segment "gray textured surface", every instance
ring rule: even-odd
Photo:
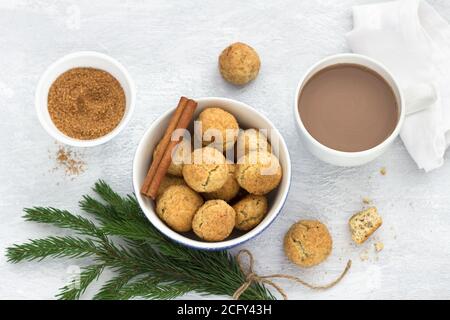
[[[248,103],[270,117],[286,139],[291,152],[293,172],[293,184],[284,210],[275,223],[260,236],[245,245],[255,254],[256,270],[262,274],[281,272],[291,273],[313,282],[325,282],[340,272],[348,258],[353,258],[354,264],[349,276],[338,286],[325,292],[312,292],[305,288],[282,282],[291,299],[338,298],[450,298],[450,160],[440,169],[428,174],[418,171],[399,140],[382,158],[362,167],[346,169],[329,166],[313,158],[299,143],[292,115],[292,101],[297,81],[309,65],[326,55],[348,51],[344,36],[351,28],[351,6],[368,1],[230,1],[79,1],[2,1],[0,7],[0,218],[0,298],[52,298],[58,288],[68,280],[74,261],[56,260],[39,263],[8,264],[3,254],[5,246],[31,238],[61,232],[49,227],[23,222],[21,208],[34,205],[50,205],[76,211],[77,202],[97,178],[104,178],[119,192],[131,192],[131,167],[134,150],[146,127],[168,107],[176,103],[179,96],[224,96]],[[104,146],[78,151],[86,164],[86,172],[76,177],[66,176],[61,169],[54,170],[57,145],[40,126],[34,111],[34,90],[40,75],[50,63],[63,55],[78,50],[95,50],[109,54],[123,63],[134,78],[138,90],[136,112],[130,124],[120,136]],[[286,260],[282,251],[282,237],[291,224],[300,218],[317,218],[328,224],[334,240],[333,253],[325,263],[308,270],[300,270]],[[237,40],[249,43],[260,53],[263,68],[257,80],[244,88],[236,88],[225,83],[217,72],[217,56],[226,45]],[[362,207],[361,198],[366,196],[373,199],[384,219],[384,225],[370,241],[359,248],[351,243],[346,223],[349,216]],[[450,20],[450,4],[443,0],[430,1],[446,19]],[[376,255],[373,245],[376,240],[385,243],[385,249]],[[379,175],[379,168],[387,167],[387,176]],[[362,262],[360,255],[369,257]]]

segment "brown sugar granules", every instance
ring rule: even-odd
[[[65,72],[58,77],[51,86],[48,95],[48,110],[51,118],[58,129],[68,136],[78,139],[85,140],[89,140],[101,137],[112,131],[119,123],[123,117],[125,110],[125,93],[119,82],[112,75],[105,71],[93,68],[74,68]]]
[[[72,151],[67,149],[62,146],[60,146],[57,151],[56,156],[57,165],[65,170],[66,175],[71,176],[76,176],[82,173],[85,169],[85,162],[77,157],[77,154],[72,152]]]

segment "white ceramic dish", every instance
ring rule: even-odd
[[[228,240],[217,242],[209,242],[201,241],[192,234],[181,234],[174,231],[167,226],[164,222],[160,220],[155,211],[155,206],[153,201],[146,197],[141,195],[139,191],[142,185],[151,161],[154,148],[161,138],[169,121],[174,108],[171,109],[156,120],[144,134],[137,148],[133,164],[133,186],[139,203],[143,211],[154,226],[167,236],[177,242],[190,247],[209,250],[218,250],[233,247],[253,238],[269,226],[280,212],[286,200],[290,185],[291,179],[291,164],[288,149],[282,136],[274,126],[270,120],[251,107],[241,102],[224,98],[212,98],[196,99],[198,106],[194,118],[205,108],[214,106],[220,107],[234,115],[242,128],[265,128],[270,130],[273,137],[279,141],[279,148],[278,155],[283,171],[282,181],[277,189],[271,192],[269,199],[269,211],[266,217],[257,227],[243,234],[239,234],[233,233]]]
[[[107,55],[97,52],[83,51],[66,55],[49,66],[40,79],[36,90],[35,99],[35,105],[37,114],[40,122],[44,129],[54,138],[60,142],[69,145],[77,147],[90,147],[102,144],[110,140],[119,134],[124,128],[129,121],[133,112],[136,98],[135,86],[130,76],[122,64]],[[116,128],[104,136],[90,140],[81,140],[72,138],[64,134],[55,126],[50,117],[47,104],[48,92],[51,85],[57,77],[68,70],[77,67],[90,67],[100,69],[108,72],[118,80],[124,90],[126,99],[126,106],[125,113],[121,121]]]
[[[294,114],[301,137],[308,150],[318,158],[326,162],[339,166],[356,166],[364,164],[371,161],[386,151],[398,135],[402,126],[404,120],[405,114],[404,98],[396,80],[386,67],[380,63],[366,56],[355,54],[338,54],[326,58],[318,62],[310,68],[299,82],[294,99]],[[358,64],[368,68],[376,72],[384,78],[393,90],[396,98],[399,111],[399,117],[396,127],[390,136],[380,144],[368,150],[357,152],[345,152],[332,149],[322,144],[312,137],[303,124],[298,109],[298,100],[302,89],[304,85],[315,73],[329,66],[341,63],[347,63]]]

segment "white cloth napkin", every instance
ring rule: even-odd
[[[348,43],[353,52],[366,55],[383,63],[393,74],[399,83],[405,98],[407,115],[400,135],[408,151],[419,167],[428,172],[443,165],[445,149],[450,145],[450,26],[427,2],[419,0],[400,0],[388,2],[353,7],[354,28],[347,36]]]

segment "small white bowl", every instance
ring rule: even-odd
[[[398,83],[390,72],[384,65],[377,61],[366,56],[352,53],[346,53],[326,57],[315,64],[308,70],[300,81],[297,88],[294,100],[294,114],[296,121],[298,130],[305,145],[310,152],[318,158],[328,163],[339,166],[357,166],[365,164],[373,160],[385,152],[399,134],[405,117],[405,112],[404,99]],[[357,152],[345,152],[332,149],[322,144],[313,137],[307,130],[302,122],[298,108],[298,101],[303,87],[311,77],[319,71],[329,66],[342,63],[349,63],[363,66],[374,71],[386,80],[394,92],[399,110],[398,121],[394,131],[380,144],[370,149]]]
[[[35,96],[35,106],[39,120],[44,129],[54,138],[60,142],[69,145],[77,147],[90,147],[102,144],[110,140],[120,133],[129,121],[133,112],[136,98],[136,95],[134,83],[123,65],[114,59],[102,53],[87,51],[81,51],[64,56],[49,66],[39,80]],[[126,106],[124,115],[121,121],[116,128],[104,136],[90,140],[83,140],[71,138],[60,131],[53,122],[48,111],[48,93],[51,86],[58,76],[72,68],[78,67],[90,67],[100,69],[109,73],[117,79],[121,85],[124,91],[126,100]]]
[[[140,194],[140,190],[151,162],[153,150],[162,137],[167,126],[174,108],[172,108],[158,118],[144,134],[140,141],[135,154],[133,165],[133,186],[138,201],[143,211],[152,224],[164,234],[173,240],[189,247],[208,250],[217,250],[229,248],[240,244],[251,239],[260,233],[271,224],[280,212],[286,200],[291,182],[291,164],[288,149],[282,136],[274,126],[270,120],[251,107],[241,102],[229,99],[212,97],[197,99],[198,105],[194,118],[195,120],[199,113],[207,107],[220,107],[234,115],[242,128],[262,128],[271,130],[268,137],[270,141],[270,134],[279,141],[279,149],[278,154],[283,173],[282,181],[277,189],[271,192],[269,199],[269,209],[268,213],[262,222],[252,230],[242,234],[233,233],[230,238],[219,242],[209,242],[201,241],[192,234],[184,234],[178,233],[169,228],[156,214],[154,201]]]

